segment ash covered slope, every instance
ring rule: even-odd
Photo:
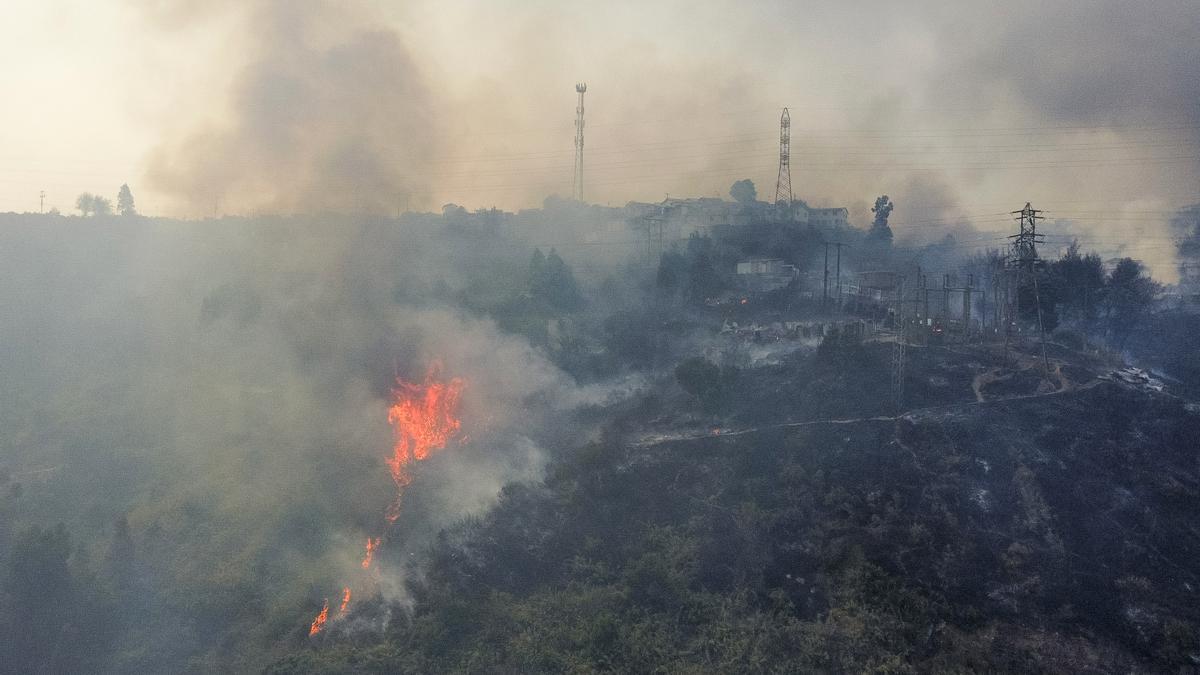
[[[863,421],[766,424],[724,434],[637,443],[618,435],[558,460],[541,486],[509,488],[491,515],[445,534],[433,553],[412,617],[374,645],[329,644],[276,663],[276,672],[462,672],[665,671],[714,672],[915,670],[1156,672],[1190,666],[1199,656],[1200,541],[1193,523],[1200,501],[1196,446],[1200,417],[1193,405],[1119,380],[1089,379],[1083,365],[1072,363],[1073,385],[1052,393],[1015,392]],[[983,369],[970,355],[945,351],[941,362],[950,370]]]

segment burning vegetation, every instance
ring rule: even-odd
[[[438,362],[429,368],[423,382],[408,382],[397,376],[392,392],[392,402],[388,410],[387,420],[393,431],[394,443],[391,454],[384,459],[396,489],[395,497],[386,509],[385,520],[390,526],[400,517],[402,496],[413,479],[414,464],[425,460],[433,453],[445,448],[462,426],[458,415],[459,401],[466,382],[459,377],[444,381],[439,379],[442,367]],[[363,572],[371,572],[377,551],[384,540],[384,536],[367,536],[364,556],[360,564]],[[323,631],[329,618],[329,603],[327,598],[320,611],[310,624],[309,637],[315,636]],[[334,619],[343,619],[347,614],[352,595],[352,588],[346,585],[343,589],[339,607]]]
[[[442,366],[438,364],[431,367],[422,383],[409,383],[399,378],[393,391],[393,402],[388,411],[388,421],[394,431],[395,441],[392,453],[386,460],[397,491],[396,498],[388,508],[386,517],[389,523],[398,519],[404,490],[412,480],[413,463],[426,460],[431,453],[443,449],[451,438],[460,430],[461,422],[457,416],[459,401],[465,382],[457,377],[445,382],[437,380]],[[368,560],[373,549],[368,541]]]

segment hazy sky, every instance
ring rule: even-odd
[[[18,0],[6,3],[0,34],[0,88],[8,99],[0,109],[0,210],[37,210],[39,189],[47,191],[47,205],[71,211],[75,195],[86,190],[113,196],[128,181],[144,213],[181,215],[362,209],[438,209],[445,202],[513,209],[538,205],[548,193],[570,194],[575,81],[587,81],[587,200],[615,204],[674,195],[725,195],[732,180],[750,176],[766,199],[774,198],[780,108],[790,106],[792,117],[792,181],[796,195],[818,205],[846,205],[861,223],[875,195],[889,193],[898,204],[893,219],[900,234],[929,236],[962,219],[996,235],[1009,228],[1003,214],[1030,201],[1105,246],[1143,238],[1124,252],[1148,259],[1169,276],[1165,217],[1178,206],[1200,201],[1197,141],[1200,128],[1200,2],[979,2],[469,2],[465,0],[361,1]]]

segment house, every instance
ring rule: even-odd
[[[772,259],[761,258],[739,261],[736,265],[736,272],[741,285],[749,291],[754,292],[767,292],[785,287],[798,277],[798,271],[795,266],[787,264],[781,259]]]

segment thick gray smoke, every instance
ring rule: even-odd
[[[1142,5],[1113,0],[1082,3],[1009,3],[996,7],[996,21],[979,21],[978,7],[960,6],[963,12],[973,12],[979,25],[975,31],[947,31],[948,49],[962,51],[963,59],[943,61],[947,77],[936,79],[940,93],[953,96],[951,100],[999,101],[1015,94],[1023,105],[1057,120],[1105,124],[1121,127],[1133,124],[1200,125],[1200,80],[1195,76],[1200,50],[1195,38],[1199,9],[1189,0],[1168,0],[1154,3],[1152,12]]]
[[[176,199],[185,210],[195,213],[394,212],[408,203],[420,204],[429,187],[422,177],[435,148],[437,132],[434,97],[397,34],[361,2],[257,0],[242,5],[222,8],[242,18],[242,34],[237,36],[233,60],[225,65],[236,73],[227,100],[216,118],[159,148],[150,160],[148,175],[152,188]],[[166,10],[157,7],[154,17],[169,25],[213,9],[200,3],[179,3]]]
[[[1179,211],[1172,220],[1172,227],[1177,238],[1176,242],[1180,285],[1184,292],[1191,294],[1200,292],[1200,204],[1194,204]]]
[[[0,239],[0,377],[5,383],[0,420],[6,431],[0,467],[31,483],[18,505],[38,517],[65,520],[77,540],[103,558],[110,523],[127,516],[142,580],[135,600],[145,612],[131,616],[134,642],[151,646],[128,669],[177,670],[187,661],[200,670],[229,668],[218,646],[230,632],[243,634],[249,644],[270,644],[291,626],[299,638],[323,599],[360,580],[364,537],[385,533],[381,589],[402,600],[402,558],[421,550],[437,530],[488,507],[505,483],[536,479],[551,447],[585,441],[587,429],[562,424],[574,407],[606,395],[604,388],[580,388],[522,339],[501,332],[489,321],[464,314],[430,287],[463,288],[465,271],[502,263],[511,255],[449,228],[411,227],[359,219],[232,219],[194,222],[110,219],[83,227],[77,219],[7,217]],[[417,382],[437,360],[445,377],[463,377],[462,439],[420,466],[395,528],[387,528],[383,514],[396,493],[384,462],[394,440],[386,416],[395,374]],[[242,607],[233,597],[252,588],[254,610],[209,618],[204,607]],[[529,249],[517,246],[511,257],[524,266]]]
[[[1169,0],[1148,6],[1112,0],[1082,3],[1007,3],[982,10],[975,4],[957,3],[939,35],[942,54],[925,90],[927,98],[946,102],[948,121],[957,106],[969,105],[1000,131],[983,143],[1008,146],[1008,161],[1021,166],[1009,172],[1018,190],[1062,222],[1047,224],[1046,233],[1062,243],[1077,234],[1083,247],[1094,247],[1107,257],[1131,255],[1144,261],[1160,279],[1171,280],[1176,270],[1172,247],[1163,243],[1171,234],[1170,221],[1175,208],[1195,201],[1200,174],[1200,112],[1199,43],[1194,37],[1200,21],[1200,5],[1186,0]],[[973,178],[986,181],[988,169],[982,166]]]

